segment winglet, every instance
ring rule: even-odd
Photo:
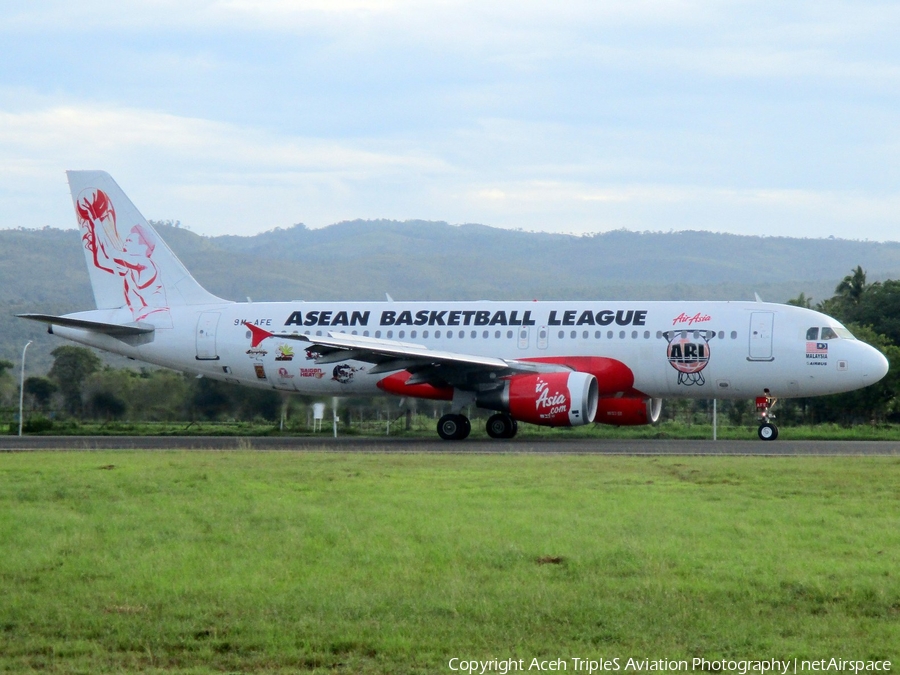
[[[246,326],[250,331],[252,335],[251,340],[251,348],[255,348],[264,340],[275,335],[274,334],[259,327],[251,324],[243,320],[242,324]]]

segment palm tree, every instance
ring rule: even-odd
[[[853,304],[858,306],[867,287],[866,278],[866,274],[860,265],[850,275],[846,276],[837,286],[835,290],[836,294],[847,300]]]

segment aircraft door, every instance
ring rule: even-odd
[[[216,348],[216,338],[217,326],[220,316],[220,312],[205,312],[200,315],[197,326],[196,341],[196,360],[219,360]]]
[[[753,361],[770,361],[774,360],[773,353],[773,336],[774,312],[752,312],[750,321],[749,344],[749,351],[748,360]]]
[[[530,340],[530,331],[529,327],[525,326],[520,326],[518,329],[518,345],[519,349],[528,349]]]

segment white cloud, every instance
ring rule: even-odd
[[[179,218],[201,232],[255,231],[302,220],[314,226],[354,217],[426,218],[561,231],[703,227],[728,231],[806,233],[836,228],[834,234],[896,239],[897,211],[900,48],[896,43],[900,6],[841,2],[762,3],[697,1],[515,2],[376,0],[174,0],[47,2],[0,7],[4,52],[0,80],[0,226],[71,222],[62,172],[67,168],[106,168],[150,216]]]
[[[349,184],[380,181],[407,173],[446,171],[442,161],[414,151],[385,151],[359,143],[277,136],[262,131],[211,121],[133,109],[105,109],[81,105],[18,113],[0,112],[0,156],[8,187],[12,179],[20,189],[33,195],[36,182],[45,187],[57,182],[66,168],[105,168],[124,185],[128,182],[139,196],[160,189],[152,199],[140,199],[147,215],[168,209],[167,217],[191,218],[198,230],[231,232],[263,229],[292,223],[304,217],[304,209],[289,199],[295,211],[290,214],[283,204],[288,191],[295,190],[300,179],[307,189],[346,197]],[[10,202],[1,210],[7,214],[19,212],[16,222],[0,223],[4,226],[43,226],[52,216],[61,225],[60,208],[20,210]],[[267,192],[268,200],[248,197],[256,220],[243,217],[229,218],[226,213],[237,208],[241,188],[245,194]],[[200,194],[215,195],[219,203],[207,205],[211,215],[203,216]],[[0,198],[13,201],[19,198],[13,194]]]

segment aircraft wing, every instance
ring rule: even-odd
[[[299,334],[275,334],[245,323],[252,334],[252,346],[256,346],[268,337],[305,343],[307,352],[316,355],[315,364],[327,364],[350,360],[364,361],[375,365],[367,372],[374,374],[406,370],[413,373],[406,384],[431,384],[436,386],[447,385],[466,389],[493,382],[500,377],[521,373],[554,372],[571,370],[562,365],[523,361],[429,349],[419,344],[329,332],[327,336],[311,336]]]

